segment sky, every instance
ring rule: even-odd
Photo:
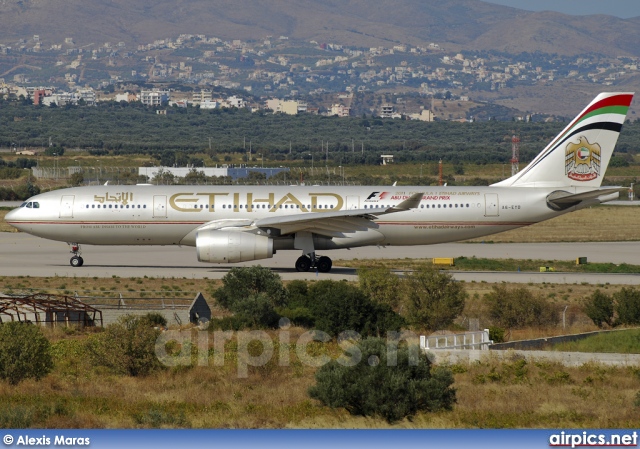
[[[486,2],[494,3],[531,11],[537,11],[550,10],[572,15],[606,14],[622,18],[636,17],[640,16],[640,1],[634,0],[610,0],[606,1],[600,0],[482,0]]]

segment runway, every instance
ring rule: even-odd
[[[357,280],[356,270],[335,264],[330,273],[299,273],[293,268],[296,259],[299,255],[299,251],[284,251],[277,254],[273,258],[237,264],[221,265],[203,264],[197,261],[195,248],[189,247],[97,246],[82,245],[84,267],[74,268],[69,265],[69,247],[65,243],[46,240],[23,233],[12,233],[2,232],[0,236],[0,276],[63,277],[174,277],[194,279],[221,279],[233,266],[248,266],[259,264],[270,268],[287,280],[300,279]],[[525,243],[503,244],[452,243],[427,246],[401,247],[371,247],[325,252],[334,260],[400,258],[467,257],[506,259],[574,260],[578,257],[586,257],[592,262],[626,263],[640,265],[640,242],[600,242],[596,243]],[[459,280],[480,282],[557,283],[575,283],[640,285],[640,274],[552,273],[526,272],[454,272],[450,274]]]

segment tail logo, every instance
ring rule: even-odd
[[[581,136],[578,143],[569,143],[566,148],[565,153],[565,174],[571,179],[578,181],[590,181],[597,178],[600,174],[601,160],[601,149],[600,145],[596,143],[592,144],[583,136]]]

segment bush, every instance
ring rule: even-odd
[[[268,296],[264,292],[252,295],[237,303],[234,308],[235,317],[240,321],[245,323],[245,327],[258,328],[262,327],[277,328],[280,316],[274,308]]]
[[[17,384],[26,378],[34,378],[38,380],[47,375],[53,368],[50,343],[44,335],[39,327],[31,324],[19,322],[9,322],[0,325],[0,377],[13,385]]]
[[[450,370],[443,368],[432,369],[431,363],[424,352],[415,347],[400,346],[397,352],[388,351],[386,340],[377,338],[370,338],[356,344],[362,356],[359,363],[352,366],[338,360],[334,360],[320,368],[315,375],[317,384],[309,389],[309,395],[330,407],[345,407],[351,414],[366,416],[379,416],[391,423],[407,417],[412,418],[418,411],[432,412],[440,410],[450,410],[456,401],[455,389],[451,387],[453,383],[453,376]],[[392,355],[397,357],[397,362],[393,363]]]
[[[400,289],[401,280],[396,274],[392,273],[390,269],[385,267],[366,267],[358,269],[358,278],[360,288],[374,301],[382,304],[386,304],[395,309],[398,307],[401,298]]]
[[[100,366],[104,366],[117,374],[136,376],[145,376],[163,367],[155,353],[155,343],[161,331],[154,329],[151,322],[144,317],[129,315],[123,317],[116,323],[109,325],[103,332],[92,337],[88,343],[88,350],[93,364]]]
[[[591,296],[586,299],[584,306],[584,312],[593,322],[597,326],[602,328],[604,323],[610,326],[614,326],[614,302],[612,297],[598,290],[596,290]]]
[[[274,307],[280,307],[284,306],[286,302],[287,292],[283,285],[280,277],[269,269],[258,265],[250,267],[239,267],[233,268],[222,278],[223,286],[215,291],[214,295],[219,304],[223,307],[233,312],[237,305],[252,295],[261,294],[265,294]]]
[[[488,304],[490,317],[495,321],[497,325],[508,329],[525,327],[530,326],[545,326],[554,325],[559,322],[559,308],[541,296],[537,296],[527,289],[523,287],[519,287],[511,289],[501,286],[494,286],[492,292],[485,295],[485,298]]]
[[[151,326],[158,327],[166,327],[168,323],[165,316],[157,312],[150,312],[145,315],[141,319],[147,321]]]
[[[403,319],[399,316],[388,306],[374,304],[368,296],[359,288],[342,281],[338,282],[329,280],[324,280],[314,284],[309,288],[307,302],[309,309],[315,318],[315,328],[325,332],[332,336],[336,336],[340,333],[346,331],[355,331],[364,336],[383,335],[390,331],[398,331],[404,323]]]
[[[501,343],[505,341],[505,329],[499,327],[491,326],[493,327],[489,327],[489,339],[495,343]]]
[[[640,292],[632,287],[627,288],[623,288],[619,291],[613,294],[613,299],[618,317],[616,323],[617,324],[636,325],[640,324]]]
[[[452,324],[456,317],[462,313],[467,295],[462,284],[455,281],[451,275],[443,273],[428,265],[424,265],[405,277],[405,283],[407,307],[407,314],[409,322],[415,326],[425,328],[432,331],[446,328]]]

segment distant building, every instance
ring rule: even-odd
[[[168,101],[170,96],[170,92],[165,90],[157,90],[141,90],[140,95],[140,100],[144,105],[151,106],[160,106]]]
[[[392,104],[386,103],[381,105],[381,110],[380,117],[386,118],[390,118],[393,116],[394,112],[394,107]]]
[[[234,180],[248,177],[250,172],[263,173],[267,179],[284,171],[288,172],[290,168],[284,167],[273,168],[257,167],[249,167],[245,166],[237,167],[212,167],[194,168],[199,172],[203,172],[206,177],[229,177]],[[184,177],[195,169],[192,167],[139,167],[138,170],[139,175],[148,177],[149,181],[153,178],[161,171],[170,173],[178,177]]]
[[[331,110],[330,115],[335,115],[339,117],[349,117],[350,113],[350,108],[341,104],[334,104],[331,106]]]

